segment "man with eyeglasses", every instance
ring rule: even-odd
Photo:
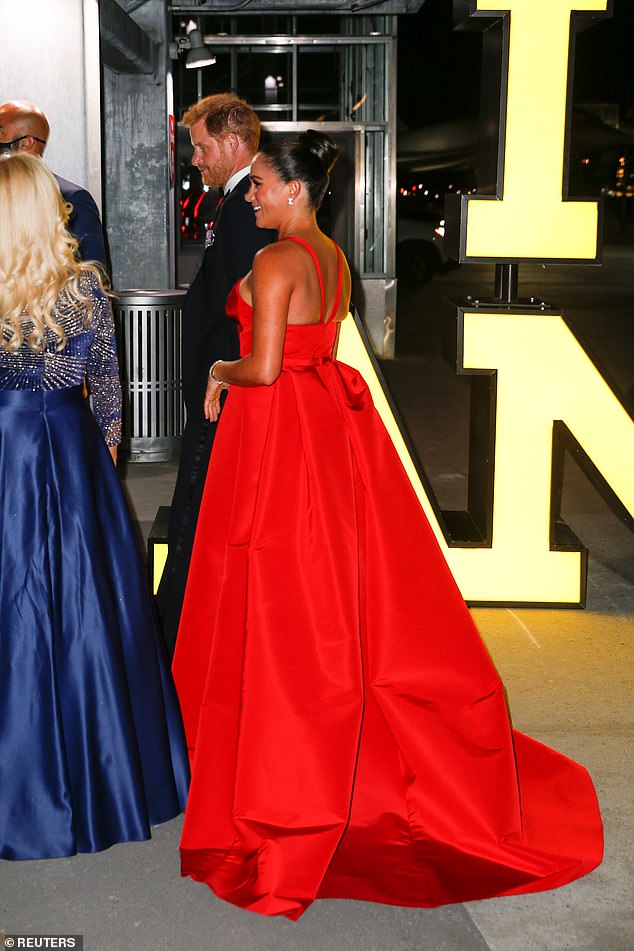
[[[31,102],[14,100],[0,104],[0,154],[24,151],[41,158],[44,153],[50,130],[48,121],[41,109]],[[93,198],[86,189],[55,174],[62,195],[73,207],[67,228],[78,240],[80,254],[83,259],[98,261],[106,270],[107,266],[103,233],[98,208]]]

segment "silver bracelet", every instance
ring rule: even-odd
[[[217,378],[214,374],[214,370],[218,363],[222,362],[222,360],[216,360],[211,366],[209,370],[209,379],[216,384],[227,385],[225,382]]]

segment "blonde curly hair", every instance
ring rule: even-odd
[[[37,353],[44,349],[48,329],[58,338],[57,351],[66,345],[66,335],[58,320],[60,313],[78,307],[85,311],[85,323],[88,327],[92,314],[92,297],[89,292],[88,271],[96,275],[101,285],[101,277],[95,265],[77,259],[77,242],[66,229],[71,207],[64,200],[54,177],[40,158],[21,152],[0,157],[0,313],[0,346],[14,353],[25,343]]]

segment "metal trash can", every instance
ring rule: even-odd
[[[168,461],[178,457],[185,415],[182,393],[182,307],[186,290],[123,290],[117,292],[113,305],[123,396],[122,442],[120,448],[121,459],[131,462],[159,462]]]

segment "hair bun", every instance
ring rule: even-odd
[[[314,209],[319,208],[327,190],[329,182],[329,173],[339,154],[338,146],[329,136],[320,131],[310,129],[300,134],[287,137],[273,138],[265,136],[260,150],[273,170],[283,182],[288,183],[296,179],[302,182],[306,187],[310,205]]]
[[[325,133],[310,129],[299,135],[299,142],[307,148],[323,167],[326,173],[329,173],[337,160],[339,152],[338,147],[331,137]]]

